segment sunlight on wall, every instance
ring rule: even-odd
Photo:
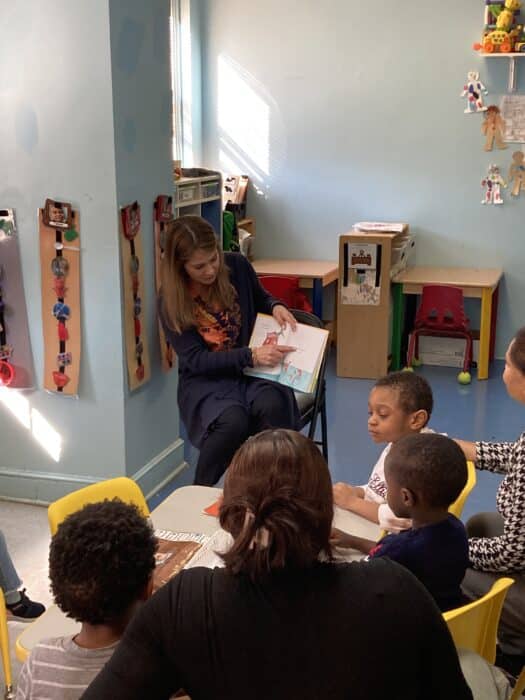
[[[250,76],[230,57],[220,54],[218,58],[218,123],[221,134],[221,145],[229,145],[233,152],[231,156],[221,149],[221,167],[228,172],[239,172],[240,168],[260,181],[262,177],[270,175],[270,106],[250,84]]]
[[[54,461],[59,462],[62,448],[62,437],[39,411],[31,407],[28,399],[19,392],[15,390],[4,387],[0,387],[0,401],[25,428],[31,431],[32,436],[51,457]]]

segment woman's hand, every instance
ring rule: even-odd
[[[364,490],[360,487],[355,487],[342,482],[338,482],[333,487],[333,495],[335,504],[340,507],[349,510],[351,509],[356,499],[364,499]]]
[[[272,314],[274,318],[279,324],[281,328],[285,328],[288,323],[294,332],[297,327],[297,321],[293,315],[284,305],[278,304],[273,307]]]
[[[253,367],[259,366],[274,367],[280,364],[288,353],[296,351],[296,347],[281,345],[263,345],[263,346],[252,348]]]

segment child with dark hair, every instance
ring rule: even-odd
[[[81,623],[81,630],[77,635],[45,640],[36,645],[22,670],[18,683],[17,700],[44,698],[48,700],[77,700],[111,656],[136,608],[151,595],[152,581],[157,543],[150,524],[136,506],[114,499],[87,505],[67,517],[60,525],[51,542],[49,560],[51,587],[57,605],[70,617]]]
[[[385,461],[385,470],[388,504],[396,516],[411,519],[412,527],[398,534],[387,535],[377,543],[334,530],[333,542],[339,546],[355,548],[369,555],[370,559],[388,557],[409,569],[427,588],[442,612],[462,605],[461,583],[468,565],[468,544],[466,531],[461,521],[447,511],[449,506],[456,500],[466,483],[468,474],[466,460],[461,449],[454,441],[445,436],[436,434],[419,434],[403,437],[393,445]]]
[[[387,559],[338,565],[331,560],[330,531],[334,511],[329,469],[316,445],[299,433],[283,429],[263,431],[245,442],[235,454],[226,473],[220,523],[233,537],[233,545],[224,556],[225,568],[193,568],[182,571],[156,592],[133,619],[111,659],[88,689],[81,700],[164,700],[182,685],[191,697],[236,700],[319,700],[402,698],[406,700],[473,699],[460,670],[457,655],[444,621],[423,586],[406,569]],[[399,673],[408,657],[413,673]]]
[[[367,484],[363,486],[354,486],[340,482],[334,485],[334,502],[338,506],[379,524],[382,529],[391,532],[397,532],[410,527],[411,523],[405,518],[396,517],[387,502],[387,490],[384,472],[385,459],[393,445],[403,436],[421,432],[434,432],[426,427],[433,409],[433,397],[431,387],[423,377],[412,372],[403,371],[389,374],[379,379],[370,392],[368,404],[368,432],[375,443],[388,443],[373,469]]]

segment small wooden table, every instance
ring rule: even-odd
[[[203,509],[212,504],[221,495],[222,490],[214,487],[194,486],[185,486],[176,490],[151,512],[151,519],[155,528],[161,530],[170,530],[176,532],[190,532],[212,535],[220,526],[217,518],[203,514]],[[69,618],[55,605],[51,605],[46,611],[23,631],[16,640],[16,655],[20,661],[25,661],[34,646],[44,638],[78,634],[81,624]],[[379,526],[353,513],[334,507],[334,526],[342,530],[367,539],[378,540],[380,536]],[[355,560],[362,559],[364,555],[351,549],[349,558]]]
[[[315,314],[322,320],[323,288],[337,281],[338,277],[338,262],[332,261],[265,259],[256,259],[252,263],[257,274],[263,274],[289,277],[299,277],[299,285],[304,288],[312,288],[312,306]]]
[[[413,266],[403,270],[393,278],[393,298],[392,369],[401,369],[401,339],[403,319],[403,294],[421,294],[423,286],[427,284],[440,284],[461,287],[465,298],[479,298],[481,302],[481,314],[478,368],[478,379],[487,379],[489,360],[493,355],[495,338],[499,284],[504,271],[500,268],[478,268]]]

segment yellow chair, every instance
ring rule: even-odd
[[[522,696],[523,692],[525,689],[525,666],[518,677],[511,696],[510,700],[519,700]]]
[[[48,508],[48,519],[52,537],[56,533],[58,526],[67,516],[80,509],[86,504],[98,502],[107,499],[119,498],[126,503],[134,503],[146,518],[151,514],[141,489],[132,479],[125,477],[118,477],[93,484],[73,492],[50,504]]]
[[[12,685],[12,676],[10,660],[10,654],[8,633],[7,620],[7,614],[4,596],[2,591],[0,588],[0,648],[1,652],[5,683],[4,700],[12,700],[15,698]]]
[[[468,496],[473,489],[476,483],[476,469],[474,464],[471,460],[467,461],[468,475],[467,481],[462,491],[454,503],[449,508],[449,512],[456,516],[457,518],[461,518],[462,511]]]
[[[457,648],[463,648],[472,650],[484,658],[490,663],[494,663],[496,655],[497,631],[502,608],[507,591],[514,582],[511,578],[504,577],[497,580],[486,594],[478,600],[447,612],[442,613]]]

